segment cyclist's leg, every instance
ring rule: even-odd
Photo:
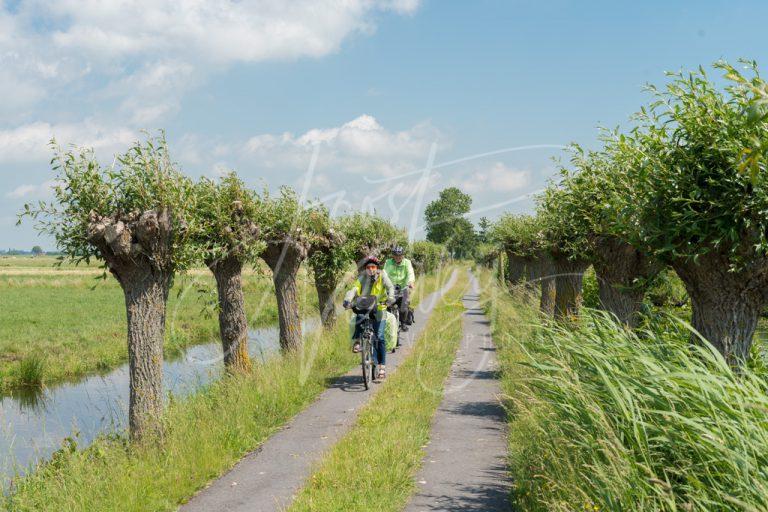
[[[386,353],[387,355],[385,333],[386,321],[383,319],[374,321],[374,327],[376,334],[375,350],[376,354],[377,364],[382,365],[386,365]]]
[[[356,315],[355,320],[355,324],[354,331],[352,336],[353,348],[353,352],[360,352],[360,337],[362,333],[362,327],[361,329],[362,319],[363,319],[362,315]]]
[[[405,330],[407,330],[407,321],[409,308],[410,296],[410,289],[406,286],[402,291],[402,298],[400,303],[399,314],[399,319]]]

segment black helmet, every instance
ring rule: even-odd
[[[393,247],[392,252],[393,255],[404,255],[404,251],[405,252],[403,247],[398,245],[398,246]]]
[[[381,268],[381,263],[379,259],[375,256],[367,256],[364,260],[363,265],[362,263],[362,268],[364,268],[369,264],[373,264],[377,265],[377,267]]]

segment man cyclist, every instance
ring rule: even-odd
[[[393,285],[399,285],[402,295],[399,306],[399,319],[402,330],[407,332],[408,326],[406,323],[408,315],[410,293],[414,286],[415,282],[415,276],[412,264],[410,260],[404,257],[404,249],[400,246],[395,246],[392,250],[393,257],[386,260],[384,270],[392,281]]]
[[[385,314],[387,307],[395,303],[394,287],[390,279],[381,267],[380,260],[374,256],[369,256],[364,260],[363,270],[355,281],[353,287],[345,295],[343,305],[346,309],[350,308],[355,297],[360,296],[376,296],[378,305],[373,326],[376,333],[376,338],[374,345],[375,358],[379,369],[377,378],[382,379],[386,378],[386,348],[385,329],[386,323]],[[361,348],[359,339],[361,334],[361,319],[356,319],[355,330],[352,338],[354,342],[353,352],[360,352]]]

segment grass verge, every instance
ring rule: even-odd
[[[425,329],[407,358],[385,382],[361,412],[351,431],[334,446],[289,510],[294,511],[343,511],[366,510],[387,511],[401,510],[414,489],[413,477],[420,466],[424,455],[423,448],[429,437],[431,420],[443,396],[443,384],[449,372],[462,336],[461,314],[464,309],[459,299],[466,292],[467,274],[462,269],[457,282],[437,305]]]
[[[485,272],[484,298],[499,355],[510,420],[509,449],[515,501],[520,510],[543,511],[604,510],[683,511],[768,510],[768,373],[748,369],[736,376],[713,349],[688,344],[688,331],[668,319],[654,319],[636,333],[622,328],[600,312],[586,310],[579,324],[568,328],[544,323],[524,297],[502,292]]]
[[[102,437],[83,450],[72,444],[66,445],[47,462],[28,475],[18,479],[0,503],[11,511],[155,511],[174,510],[200,488],[226,471],[246,453],[255,449],[275,431],[315,399],[327,386],[329,378],[341,375],[357,363],[359,357],[349,352],[348,327],[345,321],[339,321],[335,331],[308,335],[301,353],[274,359],[256,365],[250,374],[223,378],[190,397],[170,402],[165,415],[165,437],[159,445],[130,446],[123,434]],[[428,276],[420,282],[424,292],[420,297],[444,284],[450,274]]]

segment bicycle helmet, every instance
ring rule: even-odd
[[[392,252],[392,254],[397,256],[400,255],[404,255],[404,251],[405,252],[403,247],[398,245],[398,246],[393,247]]]
[[[379,259],[377,257],[373,256],[369,256],[364,259],[364,261],[362,267],[364,268],[368,266],[370,264],[374,264],[378,267],[381,267],[381,263]]]

